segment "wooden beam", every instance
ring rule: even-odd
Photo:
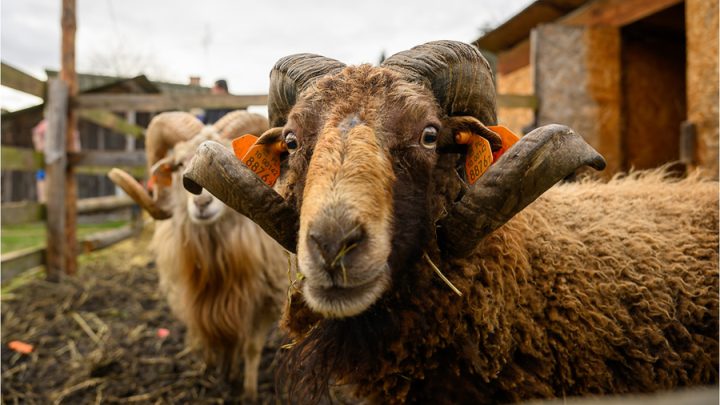
[[[19,274],[25,271],[39,266],[46,265],[45,255],[47,249],[43,246],[38,246],[20,250],[2,255],[0,258],[0,266],[3,284]]]
[[[530,65],[530,43],[529,39],[526,39],[521,42],[510,49],[499,54],[498,58],[497,67],[498,72],[503,75],[508,74],[516,70],[524,67]]]
[[[7,146],[1,146],[0,151],[1,167],[3,171],[11,170],[22,171],[34,171],[44,168],[43,153],[32,149],[24,148],[19,148]]]
[[[39,222],[46,219],[46,205],[34,202],[14,202],[2,204],[0,211],[1,219],[3,225],[14,225],[32,222]],[[108,212],[132,207],[137,205],[132,199],[126,196],[104,196],[91,198],[81,199],[77,201],[77,209],[78,215],[87,215]]]
[[[146,167],[146,159],[144,151],[135,151],[131,152],[119,151],[104,151],[86,150],[78,153],[68,153],[69,163],[78,166],[91,166],[114,167],[118,166],[131,167]]]
[[[130,198],[125,196],[102,196],[104,197],[99,197],[83,199],[78,200],[78,207],[77,205],[78,214],[82,215],[87,214],[92,214],[118,210],[138,205]]]
[[[44,204],[33,202],[14,202],[3,204],[0,210],[0,218],[3,225],[13,225],[25,223],[43,221],[46,217],[46,208]]]
[[[152,112],[175,110],[187,110],[193,108],[217,108],[240,109],[253,105],[267,105],[267,95],[214,95],[210,94],[190,95],[146,94],[99,94],[82,94],[73,99],[73,106],[81,110],[96,109],[117,110],[115,111],[130,110]]]
[[[23,272],[36,267],[44,265],[47,267],[46,255],[48,251],[45,246],[38,246],[17,251],[5,254],[0,257],[0,265],[3,284],[7,283],[12,278]],[[78,255],[88,253],[111,246],[128,238],[137,235],[142,231],[142,227],[136,228],[129,226],[107,231],[99,232],[86,236],[79,242],[73,252]]]
[[[110,111],[99,109],[79,110],[79,118],[92,122],[98,125],[109,129],[121,134],[126,134],[131,135],[137,138],[144,136],[145,132],[144,128],[130,123]]]
[[[538,106],[537,98],[533,95],[526,95],[504,94],[498,94],[496,100],[498,108],[522,108],[535,110]]]
[[[559,20],[560,24],[571,25],[594,26],[599,25],[622,26],[632,23],[675,5],[682,3],[685,0],[596,0],[578,9]]]
[[[78,244],[78,254],[82,254],[87,253],[111,246],[112,245],[135,235],[141,231],[133,226],[126,226],[121,228],[96,233],[87,236]]]
[[[110,168],[106,166],[78,166],[76,169],[76,174],[91,175],[106,176],[110,170]],[[117,168],[123,170],[127,172],[132,176],[136,178],[144,178],[146,175],[146,167],[117,166]]]
[[[45,98],[46,83],[7,64],[2,62],[0,66],[0,84],[7,87],[41,98]]]
[[[66,249],[65,226],[66,160],[66,127],[68,100],[68,87],[66,83],[57,79],[51,79],[48,83],[48,100],[46,104],[45,116],[48,122],[44,155],[46,171],[47,197],[47,248],[47,258],[46,273],[48,280],[59,281],[60,277],[65,271],[65,253]]]
[[[68,95],[71,99],[78,94],[78,84],[76,70],[75,44],[77,23],[76,22],[76,0],[62,0],[61,27],[62,31],[61,62],[60,79],[67,84],[69,91]],[[69,246],[76,246],[76,220],[77,182],[73,165],[66,165],[65,185],[65,239]],[[78,121],[77,114],[73,108],[66,108],[67,119],[66,124],[66,151],[71,152],[77,152],[77,125]],[[77,269],[77,257],[69,248],[64,251],[65,259],[65,273],[69,275],[75,274]]]

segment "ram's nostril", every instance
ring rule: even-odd
[[[364,230],[360,225],[355,223],[351,224],[346,221],[325,221],[318,222],[312,226],[308,233],[308,239],[311,249],[316,251],[322,258],[326,267],[330,269],[340,266],[340,260],[359,245],[366,237]]]

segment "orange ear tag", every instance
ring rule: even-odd
[[[495,162],[511,147],[517,142],[520,138],[509,129],[507,127],[500,125],[495,126],[488,126],[487,128],[496,133],[502,138],[502,148],[492,154]]]
[[[480,136],[474,135],[470,132],[461,132],[456,135],[456,142],[460,144],[468,144],[468,150],[466,156],[465,162],[466,178],[469,184],[474,184],[477,180],[488,168],[493,162],[493,157],[489,141]]]
[[[246,134],[233,140],[232,142],[232,146],[234,153],[238,159],[242,160],[242,159],[247,153],[251,146],[257,141],[258,137],[250,134]]]
[[[148,190],[152,190],[156,184],[162,186],[167,187],[171,186],[172,182],[172,170],[169,165],[165,164],[157,168],[149,178],[147,186]]]
[[[255,144],[258,138],[252,135],[246,135],[235,139],[232,143],[233,149],[236,156],[268,185],[273,186],[280,174],[280,155],[275,144],[261,145]]]

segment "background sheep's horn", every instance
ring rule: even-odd
[[[225,139],[234,139],[246,134],[253,134],[257,136],[263,133],[269,128],[268,119],[261,115],[241,110],[236,110],[225,115],[212,125],[221,137]]]
[[[492,71],[487,61],[476,47],[461,42],[451,41],[433,41],[393,55],[383,62],[382,66],[399,73],[407,80],[423,84],[432,90],[439,104],[448,116],[473,116],[486,125],[496,125],[495,90]]]
[[[172,213],[164,208],[157,205],[147,193],[140,183],[139,183],[129,174],[121,169],[113,168],[108,174],[109,178],[117,185],[123,189],[128,195],[144,209],[155,219],[161,220],[170,218]]]
[[[606,164],[603,157],[585,142],[583,138],[566,126],[558,125],[549,125],[538,128],[523,137],[483,174],[480,178],[454,206],[448,216],[439,221],[437,230],[439,243],[444,254],[451,257],[464,257],[472,252],[482,239],[504,224],[557,182],[571,174],[580,167],[587,165],[597,170],[603,170]]]
[[[298,95],[311,85],[314,81],[325,75],[334,73],[344,68],[345,64],[333,59],[313,54],[304,53],[292,55],[282,58],[276,63],[270,73],[270,85],[268,97],[268,113],[271,127],[281,127],[285,125],[289,111],[295,103]]]
[[[169,149],[172,149],[177,143],[190,139],[199,133],[203,127],[202,122],[193,115],[185,112],[166,112],[158,115],[153,118],[148,126],[146,134],[146,155],[149,172],[153,165],[166,156]]]
[[[287,250],[294,253],[296,249],[296,241],[299,225],[299,219],[296,212],[280,195],[267,185],[235,156],[232,151],[220,144],[212,141],[205,141],[197,149],[195,155],[183,176],[183,184],[189,192],[197,194],[204,188],[228,206],[251,219]]]
[[[204,124],[191,114],[183,112],[167,112],[158,115],[151,120],[146,133],[146,151],[147,169],[150,176],[153,172],[153,166],[167,155],[168,150],[179,142],[188,140],[200,132]],[[120,187],[155,219],[166,219],[171,217],[172,211],[168,208],[170,192],[165,185],[155,184],[152,198],[135,179],[127,173],[118,169],[112,169],[108,175],[113,182]]]

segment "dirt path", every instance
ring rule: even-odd
[[[139,239],[129,240],[83,259],[79,276],[55,285],[38,279],[27,282],[2,298],[2,403],[53,403],[76,404],[111,403],[173,404],[238,403],[241,388],[225,381],[217,371],[207,369],[197,355],[184,350],[184,327],[172,317],[163,297],[158,292],[156,271],[147,250],[148,234]],[[260,404],[276,403],[272,359],[281,339],[274,330],[264,354],[260,370]],[[8,349],[7,344],[13,340],[20,340],[34,345],[34,351],[27,356]],[[158,328],[166,328],[171,332],[167,338],[158,337]]]

